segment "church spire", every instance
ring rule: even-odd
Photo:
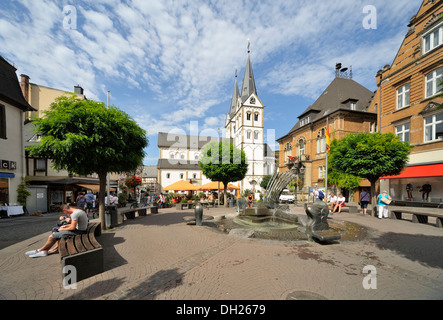
[[[235,85],[233,94],[231,102],[230,115],[231,119],[234,116],[236,109],[238,101],[239,95],[238,83],[237,78],[237,69],[235,72]]]
[[[242,85],[241,95],[241,99],[243,103],[244,102],[248,99],[252,93],[257,94],[256,89],[255,80],[254,78],[252,66],[250,58],[250,42],[248,39],[248,58],[245,70],[245,73]]]

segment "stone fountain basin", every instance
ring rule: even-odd
[[[278,209],[274,210],[266,208],[247,208],[241,211],[238,216],[234,218],[234,222],[238,225],[243,226],[247,226],[253,228],[263,229],[278,230],[285,230],[294,229],[298,227],[299,225],[297,216],[291,214]]]

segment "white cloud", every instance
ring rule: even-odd
[[[390,1],[372,0],[378,14],[378,30],[368,31],[362,28],[363,8],[367,3],[362,0],[311,0],[240,1],[220,0],[212,3],[205,1],[144,0],[122,1],[115,0],[77,1],[73,3],[78,15],[77,30],[63,29],[63,7],[67,1],[57,0],[20,0],[10,2],[0,10],[0,36],[2,54],[14,62],[21,73],[27,73],[36,83],[69,90],[76,84],[82,85],[89,97],[100,99],[111,85],[122,91],[140,95],[137,99],[145,99],[140,105],[156,105],[147,109],[138,108],[134,118],[151,133],[176,127],[184,129],[190,120],[200,119],[204,127],[213,128],[223,126],[234,82],[234,69],[238,68],[240,82],[246,61],[247,38],[251,39],[252,59],[259,92],[316,98],[331,80],[336,62],[354,66],[355,77],[366,85],[373,81],[377,70],[387,63],[391,63],[398,48],[411,15],[415,13],[420,4],[407,5],[401,0]],[[125,105],[125,98],[121,94],[115,100]]]

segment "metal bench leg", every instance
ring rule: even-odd
[[[427,224],[428,222],[428,218],[427,216],[419,215],[415,214],[417,215],[413,215],[412,222],[415,223]]]
[[[402,218],[402,212],[392,211],[391,210],[390,218],[393,219],[401,220]]]
[[[443,218],[438,218],[437,216],[436,223],[437,228],[443,228]]]

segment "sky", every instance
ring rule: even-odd
[[[0,0],[0,54],[17,68],[17,75],[27,74],[33,83],[72,92],[75,85],[81,85],[88,99],[105,102],[109,91],[110,103],[129,114],[148,134],[149,146],[146,150],[145,165],[156,165],[158,159],[157,132],[216,134],[224,127],[234,88],[236,69],[240,86],[248,56],[248,44],[259,98],[266,105],[264,123],[268,142],[273,150],[279,150],[275,140],[287,134],[297,121],[299,116],[318,98],[334,78],[336,62],[353,69],[353,79],[370,90],[376,91],[375,73],[386,65],[391,64],[407,32],[410,19],[420,8],[422,0],[242,0],[181,1],[173,0],[81,0]]]

